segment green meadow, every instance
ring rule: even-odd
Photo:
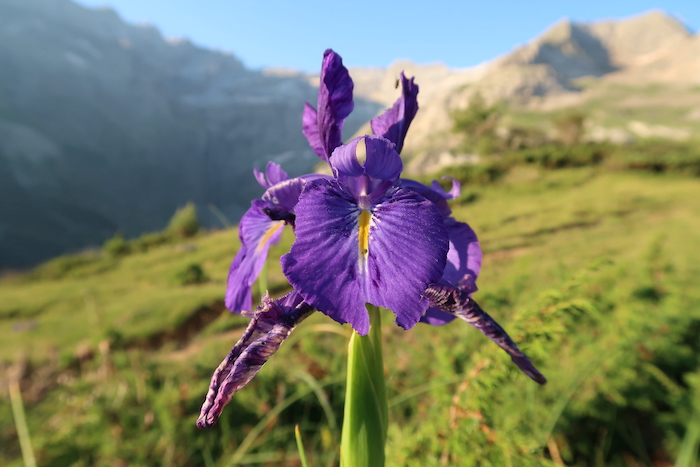
[[[475,300],[507,329],[550,381],[541,388],[518,371],[506,354],[468,324],[456,321],[440,328],[421,324],[405,332],[384,318],[384,343],[390,422],[386,455],[388,466],[698,466],[700,421],[700,179],[690,173],[641,170],[606,163],[553,169],[532,163],[513,164],[485,184],[463,184],[463,197],[453,202],[454,216],[475,228],[485,253]],[[236,229],[201,232],[190,239],[153,245],[141,252],[113,255],[101,250],[57,259],[27,273],[4,276],[0,283],[0,465],[23,466],[30,450],[39,466],[166,466],[301,465],[293,431],[298,424],[310,466],[337,466],[344,391],[345,353],[350,331],[318,312],[301,324],[249,385],[238,393],[215,426],[201,431],[194,426],[212,373],[242,333],[248,319],[225,311],[222,300],[228,268],[238,246]],[[267,273],[270,293],[280,295],[288,288],[276,259],[288,249],[293,239],[290,231],[272,251]]]

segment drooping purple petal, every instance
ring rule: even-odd
[[[539,384],[545,384],[547,380],[535,367],[529,359],[517,346],[502,327],[479,306],[469,295],[469,291],[460,287],[442,286],[430,286],[423,296],[429,299],[431,307],[453,314],[478,329],[501,348],[508,353],[515,364],[528,376]]]
[[[292,292],[276,300],[272,300],[267,296],[263,298],[263,306],[259,307],[243,335],[213,374],[208,391],[197,422],[199,428],[209,427],[217,421],[226,405],[230,402],[235,393],[247,384],[267,361],[274,354],[296,326],[313,312],[313,308],[302,300],[296,292]]]
[[[228,309],[239,313],[243,311],[251,310],[252,306],[251,288],[265,263],[270,245],[279,242],[284,225],[284,221],[270,219],[263,209],[267,204],[261,200],[256,200],[251,203],[251,208],[244,214],[239,225],[239,236],[241,243],[241,247],[233,261],[228,276],[225,304]]]
[[[471,294],[477,291],[477,287],[475,281],[480,271],[482,260],[482,252],[476,235],[468,224],[459,222],[450,217],[446,221],[450,242],[445,270],[440,282],[442,284],[459,287]],[[421,319],[421,322],[436,326],[447,324],[455,319],[455,315],[431,308],[429,308]]]
[[[450,248],[447,257],[448,261],[442,279],[454,286],[463,281],[469,275],[469,293],[471,294],[477,290],[476,286],[474,282],[478,276],[482,262],[482,254],[477,236],[468,224],[460,222],[450,217],[445,223],[449,234]]]
[[[441,277],[445,266],[448,244],[448,235],[441,216],[435,205],[414,192],[398,188],[391,188],[385,199],[367,211],[360,208],[353,196],[336,181],[319,180],[307,184],[296,207],[296,239],[289,253],[281,258],[283,271],[290,282],[308,303],[340,323],[350,323],[357,332],[363,335],[369,331],[369,318],[365,306],[365,302],[391,309],[396,315],[396,323],[405,329],[413,328],[427,308],[428,303],[421,298],[422,291]],[[367,229],[361,232],[362,225]]]
[[[421,318],[420,322],[426,324],[434,326],[442,326],[451,322],[455,320],[456,316],[452,314],[438,310],[434,308],[428,308],[425,314]]]
[[[482,261],[482,254],[476,234],[468,224],[457,221],[451,216],[451,211],[445,200],[445,193],[421,184],[413,180],[407,179],[401,179],[402,187],[416,192],[433,202],[440,210],[444,217],[445,223],[449,233],[450,243],[450,250],[448,254],[448,262],[443,279],[454,286],[468,274],[475,280],[479,273]],[[451,192],[455,190],[454,185]],[[477,290],[473,289],[470,293]]]
[[[264,174],[258,169],[254,167],[254,175],[259,184],[264,188],[267,189],[280,182],[289,179],[288,174],[283,170],[279,164],[272,162],[268,162]]]
[[[405,179],[401,178],[401,186],[405,188],[416,192],[436,205],[440,211],[444,219],[447,219],[451,216],[452,212],[443,193],[435,190],[416,181],[409,179]]]
[[[371,120],[371,126],[373,133],[384,137],[396,144],[396,151],[400,153],[403,147],[404,141],[409,127],[418,110],[417,96],[419,88],[414,82],[414,78],[407,79],[402,71],[400,77],[402,88],[402,94],[392,107],[377,117]]]
[[[347,69],[343,66],[341,57],[329,48],[324,52],[324,56],[320,78],[318,105],[318,110],[314,111],[312,107],[307,104],[304,109],[302,130],[314,151],[318,156],[327,161],[335,148],[342,144],[342,129],[345,118],[352,112],[354,106],[353,99],[353,89],[354,85]],[[314,128],[313,122],[314,112],[316,116],[316,125]]]

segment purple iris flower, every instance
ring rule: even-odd
[[[409,127],[418,110],[418,85],[401,74],[402,94],[392,107],[370,122],[374,135],[356,138],[346,144],[342,144],[341,133],[344,121],[353,109],[353,83],[339,55],[328,49],[324,54],[317,110],[307,103],[304,108],[302,130],[314,152],[331,166],[333,177],[315,174],[291,178],[276,164],[268,163],[264,174],[256,169],[255,177],[266,191],[262,198],[254,201],[241,220],[239,230],[241,246],[230,269],[225,304],[230,310],[251,316],[252,320],[244,335],[214,373],[197,425],[203,427],[212,425],[236,392],[248,383],[299,322],[317,309],[340,323],[348,323],[361,335],[368,334],[370,326],[366,303],[390,309],[403,329],[410,329],[419,322],[441,325],[459,318],[474,326],[508,353],[519,368],[539,384],[547,381],[504,331],[472,298],[481,265],[482,255],[477,237],[469,225],[453,219],[447,200],[459,197],[460,187],[456,181],[448,193],[435,181],[430,188],[416,181],[399,178],[404,167],[399,154]],[[281,258],[283,271],[294,290],[276,301],[265,295],[262,305],[252,312],[251,288],[263,266],[270,246],[279,241],[284,225],[292,226],[296,237],[290,251]]]

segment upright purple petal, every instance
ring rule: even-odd
[[[398,178],[403,168],[402,160],[394,148],[394,144],[382,137],[376,136],[365,136],[357,138],[346,144],[335,149],[331,161],[331,165],[338,180],[350,190],[361,205],[365,202],[373,204],[383,197],[387,190]],[[357,155],[358,147],[364,144],[365,154],[365,160],[361,162]]]
[[[402,71],[400,77],[402,88],[402,94],[392,107],[377,117],[371,120],[371,127],[374,134],[382,136],[395,143],[397,152],[401,152],[408,129],[418,110],[417,96],[419,88],[414,82],[414,78],[407,79]]]
[[[340,323],[350,323],[357,332],[364,335],[369,331],[369,319],[365,306],[365,302],[391,309],[396,315],[396,323],[405,329],[413,327],[424,313],[429,304],[420,297],[427,286],[438,281],[444,270],[448,245],[448,235],[440,214],[435,205],[414,192],[393,187],[384,200],[367,210],[361,209],[352,195],[336,182],[319,180],[306,185],[296,208],[296,239],[290,252],[282,258],[283,271],[291,283],[307,302]]]
[[[324,145],[321,139],[321,136],[319,132],[319,125],[317,111],[309,104],[305,102],[304,106],[302,122],[302,132],[306,138],[314,152],[316,154],[324,160],[328,159]]]
[[[275,185],[285,180],[289,179],[287,172],[283,170],[279,164],[272,162],[268,162],[266,169],[266,177],[270,186]]]
[[[279,164],[272,162],[268,162],[264,174],[258,169],[254,167],[254,175],[259,184],[264,188],[267,189],[280,182],[288,179],[289,177],[287,173],[283,170]]]
[[[403,169],[403,164],[394,144],[385,138],[378,136],[365,136],[364,139],[366,147],[366,160],[364,166],[366,174],[371,178],[384,180],[392,182],[392,183],[398,179]]]
[[[450,176],[446,175],[440,178],[444,179],[449,178],[452,182],[452,186],[450,191],[446,192],[439,183],[435,180],[431,181],[431,186],[433,190],[439,193],[446,199],[455,199],[459,197],[461,193],[461,183],[457,180]]]
[[[197,427],[204,428],[213,425],[220,416],[224,408],[231,400],[236,392],[246,385],[277,350],[297,325],[313,312],[313,308],[304,302],[296,292],[292,292],[277,300],[272,300],[267,296],[263,298],[263,306],[259,307],[243,335],[213,374],[208,391],[197,422]]]
[[[252,170],[254,171],[254,175],[257,181],[262,188],[266,189],[270,187],[269,183],[266,178],[265,174],[256,167]]]
[[[256,200],[251,203],[251,208],[244,214],[239,225],[239,236],[241,243],[241,247],[233,261],[229,272],[225,300],[226,307],[230,310],[239,313],[243,311],[251,310],[252,306],[251,288],[264,265],[270,245],[279,242],[284,225],[284,221],[270,219],[263,209],[267,204],[261,200]]]
[[[546,384],[546,379],[535,367],[529,359],[517,346],[502,327],[479,306],[469,295],[469,291],[460,287],[440,286],[430,286],[423,296],[429,299],[431,307],[450,313],[472,325],[479,330],[510,355],[513,362],[528,376],[539,384]]]
[[[334,150],[331,165],[337,179],[338,176],[351,177],[359,177],[365,173],[363,165],[357,158],[357,148],[361,141],[362,143],[364,138],[360,137],[352,140],[346,144],[340,146]]]
[[[353,99],[353,91],[354,85],[347,69],[343,66],[341,57],[329,48],[324,52],[324,56],[320,78],[318,105],[318,110],[314,111],[310,105],[306,104],[304,109],[302,130],[314,151],[318,156],[327,161],[335,148],[342,144],[342,129],[345,118],[352,112],[354,106]],[[314,128],[313,122],[314,112],[316,116],[316,125]]]

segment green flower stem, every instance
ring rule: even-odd
[[[386,460],[384,451],[388,424],[388,411],[383,364],[381,334],[381,320],[379,308],[367,304],[371,326],[369,334],[365,337],[353,332],[349,343],[346,393],[341,444],[341,467],[383,467]]]

